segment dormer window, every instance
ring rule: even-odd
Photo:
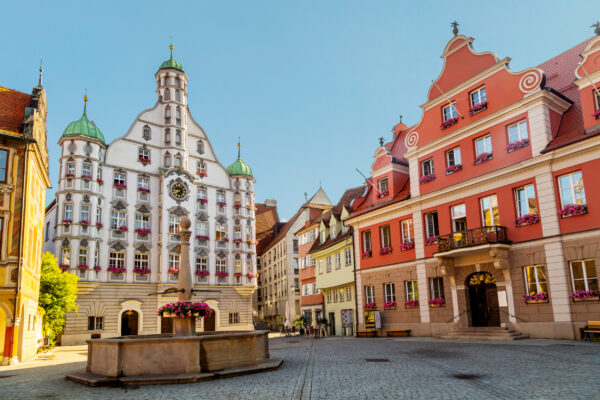
[[[325,231],[321,231],[320,235],[320,239],[321,243],[325,242],[326,237],[326,233]]]
[[[443,114],[443,121],[445,122],[455,118],[457,118],[457,110],[456,105],[457,104],[453,103],[446,106],[442,108]]]
[[[170,168],[171,166],[171,159],[170,155],[166,154],[164,158],[164,164],[163,162],[164,168]]]
[[[388,178],[383,178],[378,180],[377,184],[377,188],[378,192],[377,197],[380,198],[388,195],[389,193],[388,182]]]
[[[336,228],[334,224],[330,229],[330,235],[333,240],[336,236]]]

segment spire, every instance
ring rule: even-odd
[[[41,87],[42,87],[42,83],[43,67],[43,59],[42,56],[40,60],[39,77],[38,86]]]
[[[454,36],[457,36],[459,32],[458,26],[459,26],[458,22],[457,21],[453,21],[451,24],[452,28],[453,26],[453,31]]]
[[[170,49],[170,60],[173,60],[173,51],[174,47],[172,43],[171,43],[169,47]]]
[[[238,150],[238,159],[241,159],[241,153],[240,155],[241,147],[241,141],[239,136],[238,139],[238,144],[237,142]]]
[[[84,102],[84,107],[83,116],[86,116],[86,107],[88,99],[87,94],[87,89],[85,89],[85,94],[83,98]]]

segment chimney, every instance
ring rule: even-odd
[[[265,199],[265,201],[264,203],[266,207],[272,208],[276,208],[277,206],[277,200],[273,199]]]

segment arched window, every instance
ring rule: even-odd
[[[170,124],[171,122],[171,107],[169,106],[168,105],[165,109],[165,122],[166,124]]]
[[[170,155],[166,154],[164,158],[164,168],[170,168],[171,166],[171,159]]]
[[[179,126],[181,126],[181,108],[179,107],[177,107],[176,112],[176,124]]]
[[[176,145],[180,145],[182,144],[182,140],[181,131],[177,129],[175,139]]]
[[[199,140],[197,143],[197,151],[199,154],[203,154],[204,152],[204,146],[203,142]]]
[[[151,131],[149,126],[144,126],[143,131],[143,138],[146,140],[150,140],[151,138]]]
[[[64,266],[70,266],[70,247],[66,246],[63,245],[61,257],[61,262],[60,264]]]
[[[169,101],[170,99],[170,91],[171,93],[170,88],[169,90],[168,88],[164,90],[164,94],[163,98],[165,101]]]
[[[175,156],[175,160],[174,165],[176,167],[182,167],[182,157],[180,156]]]
[[[170,129],[168,128],[165,129],[165,133],[164,140],[165,144],[169,145],[171,140],[170,133]]]
[[[164,84],[165,86],[170,84],[170,79],[169,75],[165,75],[164,80]]]
[[[175,77],[175,87],[180,88],[181,88],[181,82],[179,77]]]
[[[181,102],[181,92],[180,90],[176,90],[175,93],[175,99],[177,102]]]

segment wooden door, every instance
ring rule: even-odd
[[[498,297],[497,291],[497,287],[495,286],[488,286],[486,289],[486,301],[488,309],[488,316],[489,314],[488,322],[488,326],[500,326],[500,315]]]
[[[211,316],[204,319],[204,331],[207,332],[211,331],[215,331],[216,315],[216,311],[213,310],[213,312]]]

